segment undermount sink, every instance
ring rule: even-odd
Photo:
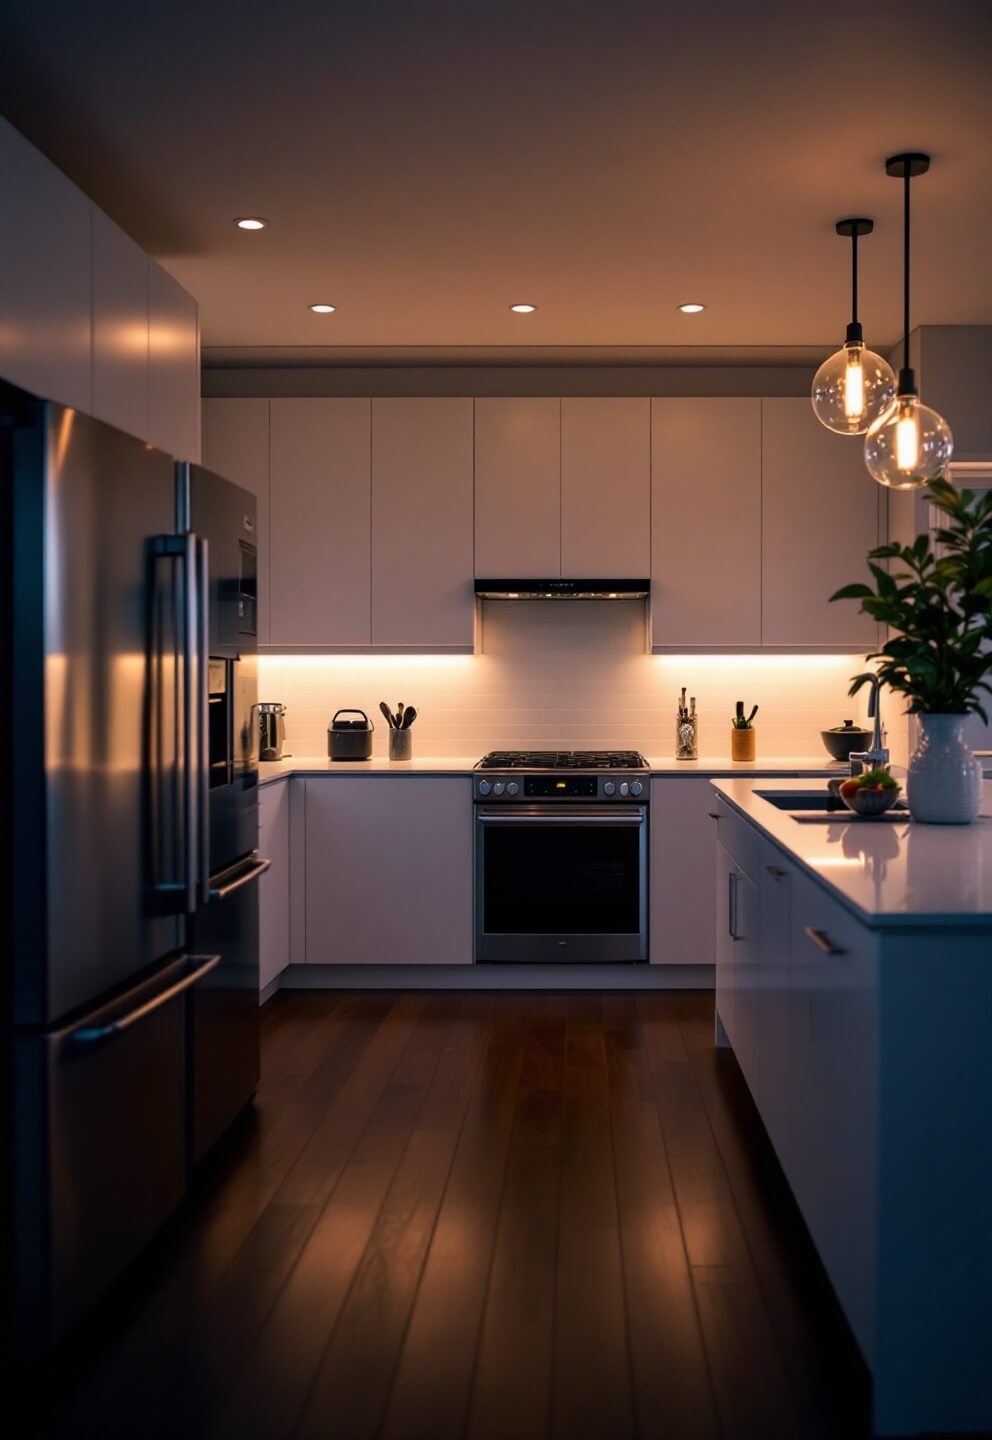
[[[836,800],[827,792],[822,793],[775,791],[766,791],[756,790],[755,794],[779,810],[809,812],[834,812],[845,809],[843,802]]]
[[[792,791],[768,791],[756,790],[754,794],[781,811],[789,813],[797,823],[834,822],[856,821],[865,818],[856,815],[828,792]],[[883,814],[871,819],[907,822],[911,819],[905,800],[897,800],[893,806]]]

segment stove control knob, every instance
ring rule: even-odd
[[[507,795],[512,796],[516,796],[519,791],[519,784],[515,781],[511,781],[507,783],[506,790]]]
[[[504,791],[504,783],[501,781],[496,781],[493,786],[493,794],[497,796],[502,795]]]
[[[478,794],[484,797],[489,795],[491,788],[490,782],[484,779],[479,781],[478,786]]]
[[[603,793],[607,796],[612,797],[616,792],[616,786],[614,782],[607,780],[603,786]]]
[[[636,780],[630,784],[630,795],[636,797],[642,793],[643,788],[642,781]]]
[[[626,797],[628,795],[630,787],[626,781],[620,783],[619,792],[622,797]]]

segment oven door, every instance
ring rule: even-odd
[[[552,805],[476,807],[476,961],[483,963],[633,963],[647,961],[647,811],[645,806],[575,806],[558,803]]]

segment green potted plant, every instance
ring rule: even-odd
[[[942,513],[943,523],[932,535],[922,534],[908,547],[893,542],[874,549],[867,557],[876,588],[862,582],[842,587],[831,600],[859,599],[862,611],[890,629],[890,638],[867,658],[876,660],[879,681],[904,698],[907,711],[919,719],[919,740],[909,762],[907,796],[913,819],[933,823],[970,823],[979,811],[982,769],[963,739],[965,717],[974,712],[987,721],[984,697],[992,691],[992,491],[981,496],[938,479],[928,486],[933,505]],[[856,694],[870,679],[869,671],[853,678],[850,694]]]

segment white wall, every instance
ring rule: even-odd
[[[761,706],[757,720],[759,757],[824,757],[818,731],[864,714],[863,701],[846,698],[850,676],[865,667],[858,655],[651,655],[645,652],[645,610],[639,602],[595,603],[488,602],[484,607],[481,654],[449,656],[261,656],[259,699],[287,704],[287,747],[297,756],[326,755],[326,728],[334,709],[347,706],[363,707],[376,724],[374,754],[386,754],[388,733],[377,702],[416,704],[419,714],[413,734],[418,755],[478,756],[494,748],[636,748],[652,757],[672,754],[674,707],[682,684],[696,697],[701,716],[700,754],[723,757],[729,753],[729,724],[736,699]]]

